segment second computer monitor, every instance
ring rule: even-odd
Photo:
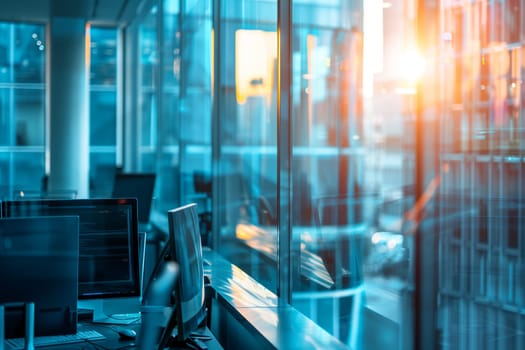
[[[138,202],[138,219],[140,224],[147,224],[149,221],[152,201],[154,192],[155,180],[156,177],[154,173],[117,173],[115,176],[112,197],[117,198],[137,198]]]
[[[170,258],[178,264],[179,270],[178,280],[175,287],[175,308],[161,336],[159,343],[159,349],[164,349],[168,344],[171,338],[175,334],[175,342],[190,344],[199,349],[199,342],[192,338],[193,334],[206,318],[204,280],[202,246],[201,242],[197,206],[194,202],[168,211],[169,230],[168,251]]]

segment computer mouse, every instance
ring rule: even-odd
[[[131,340],[136,338],[136,333],[133,329],[127,328],[123,328],[123,327],[117,329],[117,332],[120,338],[120,339],[127,340]]]

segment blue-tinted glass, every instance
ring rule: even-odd
[[[12,191],[11,191],[10,195],[20,190],[38,193],[42,190],[42,184],[44,173],[44,154],[43,150],[36,150],[38,151],[20,152],[15,152],[10,160],[9,166],[12,172],[10,175],[10,183]]]
[[[0,131],[0,145],[11,146],[43,146],[45,130],[44,127],[44,90],[41,88],[14,88],[0,88],[0,116],[4,116],[0,120],[0,124],[2,127]]]
[[[151,11],[146,17],[140,28],[140,49],[141,81],[141,85],[145,87],[153,87],[154,83],[155,71],[158,67],[158,49],[157,45],[156,18],[157,18],[156,11]]]
[[[117,127],[117,38],[118,28],[112,28],[90,27],[90,52],[91,56],[90,63],[90,131],[90,196],[110,196],[113,183],[113,179],[116,169]]]
[[[19,89],[15,90],[15,97],[16,133],[16,146],[43,146],[45,137],[44,117],[45,113],[44,100],[44,90],[37,88],[35,89]]]
[[[1,175],[0,198],[11,198],[16,190],[34,191],[38,193],[41,189],[44,170],[45,108],[45,58],[46,46],[44,25],[0,22],[0,171]]]
[[[11,63],[14,70],[14,81],[18,83],[43,83],[45,80],[45,56],[46,46],[44,26],[40,25],[19,24],[12,27],[13,31],[10,33],[12,38],[12,44],[15,49],[15,53],[12,57]]]
[[[15,142],[15,127],[16,123],[11,115],[13,100],[11,96],[12,94],[12,88],[0,88],[0,145],[4,146],[13,145]]]
[[[156,83],[158,79],[156,78],[159,68],[159,46],[156,26],[158,13],[155,6],[147,15],[140,25],[139,34],[139,54],[138,61],[140,72],[140,83],[138,92],[140,96],[141,104],[139,105],[138,134],[135,136],[138,138],[140,165],[140,171],[153,171],[152,167],[153,163],[150,155],[155,154],[155,150],[157,146],[157,129],[159,114],[159,98],[158,94],[160,88]]]
[[[10,36],[12,25],[8,23],[0,22],[0,82],[8,82],[12,80],[12,65],[10,61],[10,54],[12,49],[11,40],[11,36]]]
[[[292,91],[292,145],[293,158],[291,195],[293,236],[302,270],[294,276],[293,305],[353,348],[414,348],[415,331],[425,328],[437,348],[519,348],[525,341],[518,330],[523,318],[519,311],[525,305],[521,232],[523,227],[523,104],[525,94],[522,85],[525,57],[521,34],[523,7],[520,1],[459,2],[446,0],[438,7],[431,2],[418,2],[418,21],[414,22],[413,4],[387,1],[348,2],[333,0],[293,0],[292,84],[283,88]],[[277,80],[276,32],[277,1],[249,1],[221,2],[220,24],[211,25],[211,1],[165,1],[162,22],[155,11],[141,21],[140,69],[140,165],[160,171],[160,208],[168,209],[179,202],[204,198],[203,207],[209,209],[212,182],[219,186],[213,215],[218,216],[221,253],[272,289],[276,291],[276,219],[279,213],[277,175],[281,170],[277,163]],[[257,241],[250,225],[257,225],[257,233],[265,232],[267,240]],[[428,302],[422,309],[413,309],[415,296]],[[306,274],[302,260],[318,263]],[[213,29],[219,31],[220,45],[213,47]],[[219,103],[212,120],[212,92]],[[217,150],[212,168],[212,144]],[[416,33],[424,34],[420,43]]]
[[[214,145],[220,148],[220,166],[217,173],[201,172],[195,185],[207,190],[202,193],[209,195],[212,187],[217,186],[217,204],[212,211],[220,226],[221,253],[272,291],[277,291],[277,193],[277,21],[276,2],[250,1],[240,1],[229,4],[221,3],[221,45],[214,48],[213,54],[220,57],[221,67],[214,69],[219,69],[221,80],[215,85],[214,98],[220,99],[220,109],[215,117],[219,119],[218,139]],[[206,186],[207,176],[211,178],[211,185]],[[261,242],[254,238],[261,232]],[[251,260],[244,258],[253,253]],[[204,82],[204,74],[200,79]],[[197,48],[192,54],[198,53]]]
[[[113,28],[105,28],[91,27],[90,33],[91,37],[90,54],[90,84],[95,85],[105,85],[116,86],[117,57],[117,29]]]
[[[116,143],[116,93],[115,89],[98,91],[92,86],[90,96],[90,113],[92,117],[90,120],[90,146],[110,146],[115,147]]]

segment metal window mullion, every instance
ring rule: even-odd
[[[432,234],[420,224],[423,220],[422,213],[418,213],[416,219],[417,226],[414,235],[415,244],[414,261],[414,275],[415,281],[414,302],[414,320],[413,324],[414,334],[414,349],[432,349],[440,342],[436,330],[437,310],[436,306],[437,294],[437,265],[438,261],[435,248],[438,243],[438,237]],[[429,155],[425,153],[429,148],[425,140],[425,126],[429,125],[425,116],[425,106],[423,86],[423,81],[418,81],[415,105],[415,150],[414,159],[415,191],[414,195],[416,202],[424,195],[426,184],[426,177],[432,172],[436,173],[439,169],[437,162],[440,146],[439,141],[433,143],[434,149],[430,150],[433,158],[432,165],[437,169],[429,169],[425,166]],[[416,22],[417,44],[422,53],[431,49],[428,44],[427,35],[432,32],[432,24],[438,10],[436,3],[421,0],[416,2]],[[439,128],[433,129],[435,140],[439,140]]]
[[[125,45],[124,30],[121,28],[117,28],[117,48],[116,83],[115,87],[116,93],[116,121],[115,119],[116,129],[115,160],[115,164],[121,166],[123,163],[123,136],[124,128],[123,130],[124,118],[124,99],[125,95],[124,91],[125,87],[125,82],[124,78],[125,74],[124,53]],[[94,85],[92,88],[96,88]]]
[[[124,73],[123,81],[124,89],[124,94],[123,98],[125,105],[125,109],[122,122],[123,127],[122,137],[123,135],[122,143],[123,147],[121,157],[125,171],[135,171],[138,157],[140,159],[140,150],[138,146],[137,136],[138,125],[140,117],[140,112],[139,105],[141,97],[142,89],[141,83],[142,71],[140,59],[140,24],[138,20],[135,24],[127,27],[124,37],[125,63],[122,69]]]
[[[163,53],[164,33],[164,20],[165,16],[164,11],[164,1],[160,0],[158,4],[159,9],[157,12],[157,35],[158,57],[158,66],[156,71],[157,79],[157,101],[156,99],[157,108],[156,123],[152,126],[152,130],[156,127],[155,139],[152,139],[152,146],[155,146],[155,156],[156,160],[154,163],[159,165],[159,169],[153,169],[154,172],[161,172],[162,156],[162,143],[163,145],[162,131],[164,127],[164,115],[163,111],[164,95],[164,83],[163,70],[165,58]]]
[[[188,77],[188,73],[186,69],[187,60],[186,45],[186,39],[189,34],[186,31],[184,27],[186,18],[186,0],[180,0],[179,5],[179,22],[178,22],[180,37],[179,43],[180,53],[180,67],[181,67],[179,75],[179,101],[176,119],[177,129],[176,127],[177,132],[176,141],[178,145],[178,151],[177,156],[179,167],[179,172],[183,173],[184,169],[183,168],[186,150],[187,146],[183,139],[182,135],[184,135],[183,128],[186,123],[182,120],[185,116],[182,112],[183,106],[187,103]],[[182,176],[180,176],[176,185],[176,189],[179,203],[183,203],[183,188],[184,186]]]
[[[213,73],[212,99],[211,132],[211,169],[213,177],[212,194],[211,203],[212,213],[218,213],[221,204],[220,191],[218,187],[218,176],[220,172],[221,144],[221,120],[220,116],[221,106],[221,92],[220,88],[221,82],[221,51],[221,15],[220,11],[221,7],[221,0],[212,0],[212,18],[213,38],[212,36],[214,50],[212,59],[214,68]],[[220,215],[212,215],[212,232],[211,243],[214,250],[220,250]]]
[[[278,191],[278,225],[277,229],[278,251],[277,272],[278,276],[277,287],[277,292],[280,302],[290,304],[292,291],[291,258],[292,219],[291,206],[291,183],[292,139],[291,135],[292,125],[291,101],[292,67],[292,0],[279,0],[277,16],[278,48],[278,69],[277,114],[278,120],[277,127],[278,145],[277,149],[278,169],[277,179]]]

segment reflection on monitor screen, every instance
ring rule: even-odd
[[[173,311],[160,337],[158,349],[181,343],[190,344],[194,347],[199,348],[199,340],[192,338],[192,333],[203,323],[206,318],[204,279],[202,250],[197,209],[197,204],[191,203],[168,211],[169,231],[169,238],[164,250],[158,260],[145,291],[145,298],[148,298],[148,293],[155,279],[160,273],[162,265],[167,261],[175,261],[179,268],[179,275],[174,290],[174,300]]]
[[[79,217],[79,259],[78,282],[78,299],[101,299],[121,297],[139,297],[141,293],[139,273],[137,203],[137,199],[118,199],[81,199],[59,200],[33,200],[7,201],[2,203],[2,212],[4,217],[39,216],[55,216],[74,215]]]

